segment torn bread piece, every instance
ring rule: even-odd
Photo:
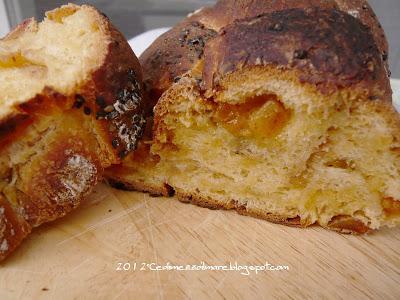
[[[4,259],[29,233],[35,227],[63,216],[78,206],[94,185],[101,179],[105,168],[118,163],[131,151],[135,149],[144,127],[142,85],[142,73],[138,60],[125,39],[119,31],[115,29],[106,16],[90,6],[70,4],[49,12],[41,23],[31,19],[25,21],[0,41],[0,260]]]

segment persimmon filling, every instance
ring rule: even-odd
[[[400,201],[394,199],[390,197],[387,197],[382,200],[382,202],[383,210],[387,216],[396,216],[400,215]]]
[[[62,9],[60,9],[56,11],[51,12],[47,14],[48,18],[53,21],[61,24],[63,23],[65,18],[70,16],[74,14],[78,9],[74,7],[65,7]]]
[[[2,58],[0,55],[0,68],[5,68],[3,69],[10,68],[16,68],[28,66],[33,65],[33,63],[25,58],[25,57],[20,54],[22,53],[15,53],[15,54]]]
[[[276,95],[261,95],[249,98],[245,103],[237,104],[227,104],[225,103],[218,105],[213,119],[217,123],[221,125],[231,133],[237,136],[255,138],[272,138],[278,135],[289,121],[291,114],[290,110],[286,109],[281,102],[277,99]]]

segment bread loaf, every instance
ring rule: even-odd
[[[70,4],[49,12],[41,24],[32,19],[25,21],[0,41],[0,260],[4,259],[29,233],[35,227],[63,216],[79,205],[90,190],[102,177],[104,169],[111,165],[120,163],[121,159],[136,147],[137,140],[142,134],[144,124],[142,98],[142,75],[139,63],[122,34],[115,29],[106,16],[90,6],[79,6]]]
[[[144,190],[156,194],[168,195],[175,193],[180,200],[211,208],[235,209],[240,213],[266,219],[273,222],[304,227],[315,224],[344,233],[364,233],[382,226],[394,226],[400,222],[400,119],[392,104],[386,61],[387,44],[382,39],[382,30],[376,19],[366,15],[362,18],[339,8],[352,9],[353,5],[366,5],[365,1],[325,1],[317,7],[310,1],[296,1],[296,7],[291,9],[289,1],[273,1],[274,5],[254,6],[257,1],[239,1],[241,9],[236,10],[231,1],[221,1],[213,8],[205,9],[193,15],[156,41],[142,57],[147,88],[155,104],[153,130],[146,129],[145,140],[139,144],[139,148],[120,165],[112,168],[107,172],[110,182],[120,188]],[[230,17],[240,13],[240,20],[230,19],[226,25],[222,16]],[[224,5],[232,8],[216,13],[215,9]],[[191,30],[182,29],[189,23]],[[180,41],[174,46],[173,39]]]

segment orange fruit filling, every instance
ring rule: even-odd
[[[391,216],[400,215],[400,201],[394,199],[390,197],[387,197],[382,200],[382,202],[383,210],[387,216]]]
[[[275,95],[262,95],[249,98],[245,103],[237,104],[227,104],[225,103],[218,105],[214,117],[214,121],[221,125],[231,133],[237,136],[256,138],[257,139],[272,138],[278,135],[286,125],[290,119],[291,111],[285,108]]]
[[[5,58],[0,57],[0,68],[15,68],[32,65],[32,63],[19,53],[12,55]]]

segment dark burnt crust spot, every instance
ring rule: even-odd
[[[299,50],[295,50],[294,53],[293,57],[296,59],[303,59],[307,58],[307,51],[305,50],[301,50],[301,49]]]
[[[0,150],[4,147],[6,146],[13,141],[15,135],[16,136],[20,130],[21,131],[22,131],[30,125],[33,121],[32,117],[27,114],[16,114],[18,115],[11,116],[5,119],[1,120],[0,121]]]
[[[83,106],[85,102],[85,98],[82,95],[78,94],[76,95],[75,96],[75,100],[74,107],[78,109],[82,107]]]
[[[128,191],[132,191],[132,188],[128,188],[130,187],[126,184],[122,182],[114,180],[110,178],[107,179],[108,184],[113,187],[120,190]]]
[[[375,101],[379,99],[379,96],[373,95],[371,96],[369,96],[368,99],[372,101]]]
[[[180,76],[190,70],[197,61],[202,58],[207,41],[217,35],[217,31],[207,28],[201,23],[195,20],[187,19],[181,23],[158,39],[148,50],[144,52],[140,58],[143,68],[146,72],[144,74],[144,81],[149,88],[149,92],[151,101],[155,98],[154,103],[158,98],[156,97],[171,85],[176,77]]]
[[[109,20],[109,18],[105,13],[101,12],[101,15],[108,20]]]
[[[91,113],[91,108],[87,106],[85,106],[83,110],[85,115],[90,115]]]
[[[113,138],[112,143],[113,148],[117,149],[120,145],[120,144],[118,139],[114,139]]]
[[[383,69],[382,58],[371,34],[368,28],[357,19],[348,14],[334,9],[324,10],[314,8],[309,10],[292,9],[261,15],[255,23],[254,18],[246,19],[226,27],[222,33],[207,44],[205,51],[205,68],[203,74],[203,80],[206,88],[215,88],[220,78],[233,71],[247,66],[264,65],[274,65],[301,70],[299,81],[314,84],[321,89],[346,87],[364,80],[369,81],[376,80],[381,74]],[[271,30],[276,24],[285,24],[279,31]]]
[[[95,101],[97,105],[101,108],[105,107],[106,105],[105,98],[102,96],[97,96]]]
[[[98,120],[105,119],[106,113],[103,111],[99,111],[97,112],[96,113],[96,119]]]
[[[175,191],[173,187],[170,185],[166,183],[164,183],[163,188],[164,186],[164,190],[165,190],[168,197],[173,197],[175,195]]]
[[[118,154],[121,159],[125,158],[127,156],[129,152],[125,150],[123,150],[118,153],[120,154]]]

